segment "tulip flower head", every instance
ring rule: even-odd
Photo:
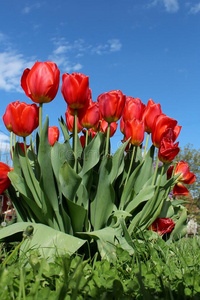
[[[100,116],[99,111],[98,103],[96,102],[91,102],[88,107],[87,107],[83,109],[79,109],[78,112],[78,116],[80,124],[83,127],[89,129],[97,126],[99,121]]]
[[[122,115],[123,110],[124,108],[126,96],[122,94],[123,93],[119,90],[115,90],[105,93],[102,94],[97,97],[97,99],[99,103],[99,107],[100,113],[102,117],[106,122],[110,123],[118,121]]]
[[[6,164],[2,162],[0,162],[0,195],[3,194],[4,191],[9,187],[10,183],[10,179],[8,177],[8,173],[14,169],[11,168]]]
[[[161,141],[161,143],[159,149],[158,156],[159,160],[163,162],[164,163],[171,163],[177,155],[179,153],[180,149],[178,146],[179,144],[178,142],[174,144],[172,140],[164,137]]]
[[[57,140],[58,142],[59,136],[59,130],[57,126],[51,126],[53,127],[49,127],[48,130],[48,135],[49,143],[52,147],[54,145]]]
[[[81,109],[88,106],[90,100],[91,94],[91,92],[89,88],[89,77],[83,74],[79,73],[74,73],[70,74],[66,73],[62,75],[62,82],[61,91],[65,101],[67,102],[68,106],[72,109]]]
[[[103,132],[106,136],[108,127],[108,122],[107,122],[104,120],[103,119],[100,123],[100,131]],[[117,129],[118,124],[116,122],[112,122],[111,124],[110,122],[110,137],[112,137],[115,133]]]
[[[153,125],[154,127],[154,122],[155,122],[157,117],[162,114],[162,112],[160,104],[155,104],[153,100],[151,98],[148,102],[143,114],[142,118],[145,125],[145,130],[147,133],[151,133],[152,131]]]
[[[172,231],[175,225],[175,223],[172,219],[168,218],[157,218],[152,224],[149,228],[149,230],[151,230],[159,234],[160,235],[162,235],[168,233]]]
[[[133,119],[129,121],[125,122],[124,133],[125,131],[125,140],[127,140],[130,138],[131,138],[129,142],[133,145],[138,146],[143,142],[144,138],[144,133],[145,133],[144,129],[144,124],[143,122],[139,120],[134,118],[135,119]]]
[[[177,138],[180,132],[181,128],[181,126],[177,125],[177,121],[163,114],[162,114],[158,116],[155,121],[152,130],[152,136],[151,134],[152,142],[155,147],[159,148],[160,146],[161,140],[165,137],[172,139],[174,143]]]
[[[174,187],[173,190],[173,194],[176,195],[188,195],[189,193],[188,189],[182,184],[192,184],[196,181],[196,177],[194,173],[190,172],[188,163],[183,161],[179,161],[181,162],[178,162],[175,168],[174,175],[180,174],[178,178],[177,177],[177,182]],[[169,178],[170,178],[172,174],[174,167],[175,166],[170,166],[170,167],[167,172],[168,179]]]
[[[145,106],[141,101],[139,98],[127,97],[126,96],[126,100],[122,116],[124,122],[131,120],[134,118],[141,120],[142,118],[145,107]]]
[[[38,103],[47,103],[52,101],[55,97],[59,88],[60,72],[55,63],[48,61],[46,62],[36,62],[32,68],[30,69],[25,69],[21,78],[21,85],[26,94],[33,102]]]
[[[12,129],[13,132],[17,135],[23,137],[25,137],[29,135],[38,127],[39,123],[39,109],[37,105],[35,104],[27,104],[23,102],[16,101],[11,103],[7,106],[6,111],[3,117],[3,120],[5,125],[8,129]]]

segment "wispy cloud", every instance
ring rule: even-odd
[[[178,0],[153,0],[148,7],[152,7],[157,5],[160,4],[164,5],[165,8],[167,12],[172,13],[174,13],[178,11],[179,9],[179,5]]]
[[[200,1],[199,3],[191,7],[189,13],[194,14],[196,14],[200,12]]]
[[[10,50],[2,52],[0,52],[0,89],[2,89],[8,91],[21,91],[20,86],[20,80],[24,69],[28,67],[33,67],[31,66],[35,63],[32,61],[28,61],[28,60],[24,58],[23,54],[19,54],[14,51]]]
[[[119,39],[111,39],[107,41],[103,44],[89,44],[82,39],[78,39],[72,42],[71,43],[64,38],[57,39],[53,39],[54,48],[53,52],[49,55],[49,59],[55,61],[58,66],[62,66],[63,70],[67,72],[77,71],[81,70],[83,66],[79,59],[85,55],[102,55],[120,51],[122,47],[122,45]]]
[[[35,4],[27,5],[25,6],[22,11],[22,14],[29,14],[32,10],[37,9],[39,9],[42,5],[42,3],[33,3]]]
[[[9,153],[10,149],[10,138],[6,135],[4,133],[0,132],[0,156],[5,153]]]

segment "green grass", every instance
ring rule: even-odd
[[[7,261],[7,265],[2,265],[8,255],[8,251],[3,244],[1,253],[0,280],[0,300],[23,299],[23,300],[36,299],[60,300],[91,299],[96,299],[100,300],[107,299],[145,299],[149,300],[154,299],[179,300],[200,298],[200,240],[198,236],[193,238],[184,238],[169,245],[160,238],[154,240],[135,243],[134,254],[131,256],[125,251],[117,247],[117,260],[110,262],[103,260],[97,260],[96,256],[89,260],[84,260],[83,257],[77,255],[72,257],[67,255],[62,257],[55,257],[55,262],[49,262],[38,255],[36,250],[19,256],[15,254]]]

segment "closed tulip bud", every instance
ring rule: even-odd
[[[107,122],[104,120],[102,120],[100,124],[100,131],[104,133],[106,136],[108,127],[108,122]],[[116,122],[112,122],[111,124],[110,122],[110,133],[109,137],[112,137],[115,133],[117,129],[118,124]]]
[[[142,118],[143,113],[145,108],[145,106],[141,101],[139,98],[127,97],[126,96],[126,100],[123,112],[122,117],[124,121],[125,122],[133,119],[134,118],[141,120]]]
[[[179,153],[180,149],[178,146],[179,145],[178,141],[175,145],[173,142],[173,141],[167,138],[163,138],[161,141],[161,144],[159,149],[158,156],[159,160],[163,162],[164,163],[171,163],[177,155]]]
[[[119,90],[115,90],[99,95],[97,99],[99,103],[99,107],[100,113],[102,117],[106,122],[110,123],[118,121],[122,115],[123,110],[124,108],[126,96],[122,94],[123,93]]]
[[[78,116],[80,124],[83,127],[89,129],[94,127],[94,129],[97,125],[99,121],[100,116],[99,111],[98,103],[96,102],[91,102],[87,108],[83,109],[79,109],[78,112]]]
[[[89,87],[89,77],[83,74],[79,73],[74,73],[70,74],[66,73],[62,75],[62,82],[61,91],[65,101],[67,102],[68,106],[72,109],[80,109],[88,106],[90,98],[91,93]]]
[[[151,99],[150,99],[147,104],[146,109],[144,111],[143,116],[142,118],[145,125],[145,130],[147,133],[151,133],[154,125],[154,123],[157,117],[162,114],[162,112],[160,104],[155,104],[153,100]]]
[[[3,117],[4,125],[5,123],[6,127],[12,128],[12,131],[17,135],[23,137],[25,137],[29,135],[38,127],[39,123],[39,109],[37,105],[35,104],[27,104],[23,102],[16,101],[11,103],[7,106],[6,111]],[[8,125],[8,121],[10,117],[10,125]],[[9,118],[7,117],[9,114]]]
[[[173,229],[175,225],[175,223],[172,219],[168,218],[157,218],[152,224],[149,228],[149,230],[151,230],[159,234],[160,235],[167,234],[165,233],[170,233]]]
[[[70,132],[73,133],[74,120],[74,116],[71,115],[68,110],[67,110],[65,114],[67,127]],[[83,128],[80,124],[78,118],[77,119],[77,131],[78,133],[82,131]]]
[[[181,126],[177,125],[177,121],[176,120],[169,117],[164,114],[162,114],[157,117],[152,129],[152,136],[151,134],[152,142],[155,147],[159,148],[160,146],[161,141],[163,138],[164,137],[169,137],[168,135],[170,134],[170,138],[175,142],[180,132],[181,128]]]
[[[10,179],[8,177],[8,173],[14,169],[11,168],[6,164],[2,162],[0,162],[0,195],[4,193],[3,192],[10,186]]]
[[[22,76],[21,81],[21,85],[26,94],[33,102],[38,103],[47,103],[52,101],[55,97],[59,88],[60,72],[55,63],[48,61],[46,62],[36,62],[32,68],[30,69],[25,69]]]
[[[144,124],[143,122],[135,118],[131,120],[126,122],[125,125],[124,129],[125,135],[125,140],[127,140],[130,138],[131,138],[129,142],[133,145],[137,146],[141,144],[143,142],[144,138],[144,132],[145,134],[144,128]]]
[[[48,135],[49,143],[52,147],[54,145],[57,140],[58,142],[59,136],[59,130],[57,126],[51,126],[53,127],[49,127],[48,130]]]
[[[177,163],[174,173],[174,175],[180,174],[178,178],[177,177],[177,182],[174,187],[173,190],[173,194],[176,195],[188,195],[189,193],[188,189],[182,184],[192,184],[196,181],[196,177],[194,173],[190,172],[188,163],[184,161],[181,161]],[[170,166],[170,167],[167,172],[167,176],[168,180],[172,175],[172,171],[173,173],[174,166]]]

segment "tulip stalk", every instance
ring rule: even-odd
[[[153,186],[155,183],[157,174],[159,163],[160,159],[159,161],[158,155],[157,158],[155,169],[153,178],[152,183]]]
[[[10,147],[11,157],[13,160],[13,145],[12,147],[13,143],[13,133],[11,130],[10,139]]]
[[[77,141],[78,129],[77,125],[78,127],[77,123],[78,119],[77,121],[77,109],[75,109],[74,119],[73,130],[73,148],[75,160],[75,170],[77,173],[77,165],[78,167],[77,160]]]
[[[126,178],[125,185],[125,187],[127,183],[129,178],[133,163],[135,155],[136,155],[137,151],[137,146],[133,146],[133,149],[131,155],[131,161],[129,167],[128,173]]]
[[[105,156],[109,155],[108,154],[109,145],[110,133],[110,123],[108,123],[107,132],[106,139],[106,143]]]
[[[43,103],[40,103],[39,106],[39,136],[41,136],[42,128],[42,111]]]
[[[144,153],[143,156],[143,160],[145,158],[148,144],[150,134],[148,132],[146,138]]]
[[[85,139],[85,147],[87,147],[88,142],[88,138],[89,132],[87,129]]]

